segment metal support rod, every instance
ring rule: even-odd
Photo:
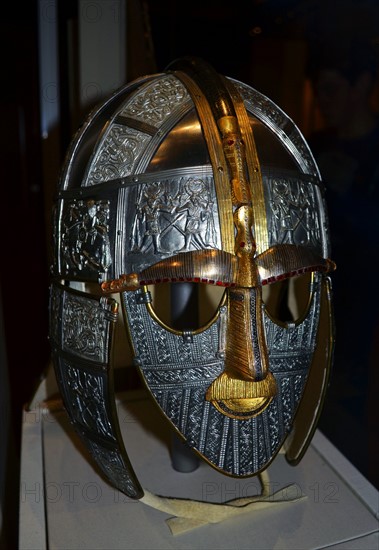
[[[193,329],[197,326],[199,314],[198,307],[198,285],[191,283],[173,283],[171,286],[171,320],[174,327],[180,330],[189,330]],[[172,465],[175,470],[179,472],[188,473],[198,468],[199,463],[199,459],[192,450],[176,433],[172,432],[171,441],[171,455]]]

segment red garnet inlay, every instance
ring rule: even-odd
[[[326,266],[318,265],[309,266],[305,267],[275,276],[268,277],[267,279],[262,280],[262,285],[265,285],[285,279],[298,275],[301,275],[309,272],[322,271],[327,270]]]

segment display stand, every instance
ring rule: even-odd
[[[171,317],[173,325],[180,330],[196,328],[199,315],[198,306],[198,286],[190,283],[174,283],[170,285],[170,302]],[[171,458],[173,468],[179,472],[187,473],[195,470],[199,465],[199,460],[189,447],[174,431],[171,436]]]
[[[169,515],[127,497],[107,484],[94,466],[71,426],[59,398],[41,404],[35,403],[33,409],[24,413],[21,469],[19,550],[140,549],[252,549],[304,549],[373,550],[378,548],[378,491],[317,431],[310,447],[301,463],[295,468],[288,465],[283,455],[277,456],[268,470],[273,490],[293,484],[305,498],[295,502],[281,503],[215,524],[207,524],[176,536],[172,535],[166,523]],[[203,462],[191,473],[180,473],[172,467],[170,456],[170,441],[171,431],[144,391],[119,394],[117,404],[121,430],[129,456],[143,487],[154,494],[218,503],[258,493],[258,482],[256,478],[237,479],[222,475]]]

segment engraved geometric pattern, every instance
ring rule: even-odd
[[[152,394],[170,421],[181,431],[189,445],[197,450],[213,465],[233,475],[252,475],[265,466],[279,449],[289,430],[306,381],[314,350],[319,314],[319,304],[320,280],[316,277],[315,292],[310,309],[304,323],[287,329],[277,325],[265,314],[264,319],[271,371],[276,379],[278,392],[268,407],[256,417],[246,420],[232,419],[220,413],[205,397],[206,390],[214,379],[223,371],[224,362],[217,356],[220,318],[202,333],[193,335],[192,342],[186,342],[183,338],[165,330],[152,319],[144,304],[137,304],[138,291],[123,294],[128,319],[128,324],[136,354],[136,361]]]
[[[51,285],[50,288],[50,295],[49,318],[49,325],[50,337],[54,343],[57,343],[60,347],[61,343],[60,322],[61,316],[61,300],[62,294],[58,287]]]
[[[63,360],[60,367],[65,370],[65,374],[64,378],[66,387],[67,403],[69,410],[74,421],[91,433],[103,438],[109,439],[115,441],[115,437],[113,433],[112,425],[105,406],[106,400],[106,380],[103,373],[92,373],[76,366],[65,360]]]
[[[189,95],[186,89],[180,81],[172,76],[167,76],[159,79],[155,79],[153,83],[148,83],[128,101],[119,114],[122,116],[129,117],[143,122],[147,122],[156,127],[160,127],[176,108],[189,99]]]
[[[111,382],[108,377],[111,327],[117,320],[117,314],[112,311],[114,300],[92,297],[52,284],[51,301],[55,304],[53,313],[57,317],[51,328],[50,335],[52,341],[54,364],[57,381],[70,419],[79,435],[112,484],[132,498],[141,497],[141,490],[118,434],[118,419],[113,410],[113,391],[110,387]]]
[[[100,305],[98,300],[92,300],[87,297],[73,294],[65,293],[64,302],[64,306],[62,312],[63,339],[62,346],[63,350],[76,354],[85,359],[102,363],[107,364],[108,358],[109,323],[109,312]]]
[[[91,453],[114,487],[116,487],[132,498],[137,497],[138,491],[133,479],[128,472],[128,467],[126,466],[122,456],[117,450],[112,450],[92,441],[91,441],[89,446]]]
[[[112,124],[100,145],[93,161],[91,165],[87,176],[82,183],[82,187],[87,187],[127,176],[133,172],[135,165],[151,138],[150,136],[134,129],[123,126],[119,124]]]
[[[133,173],[139,159],[151,140],[151,136],[139,130],[117,123],[113,121],[97,148],[97,152],[82,183],[82,188],[125,177]],[[182,84],[175,77],[167,77],[156,80],[152,83],[145,86],[124,105],[119,114],[156,127],[157,129],[171,116],[175,109],[189,98],[188,93]]]

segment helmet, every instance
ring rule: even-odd
[[[333,350],[333,322],[329,273],[334,268],[329,249],[328,222],[322,181],[310,149],[298,128],[272,101],[248,85],[218,73],[202,59],[187,57],[172,62],[163,73],[145,76],[120,89],[92,113],[72,141],[61,175],[54,216],[54,253],[50,301],[50,338],[57,381],[70,419],[110,483],[134,499],[144,495],[120,435],[114,399],[112,351],[116,322],[122,306],[127,337],[131,342],[135,363],[152,397],[173,428],[197,454],[222,473],[234,476],[254,476],[265,469],[285,443],[287,460],[294,465],[301,459],[314,433],[324,397]],[[185,288],[205,302],[204,287],[220,290],[213,312],[201,321],[166,320],[155,301],[159,289],[171,285],[173,305],[181,309]]]

